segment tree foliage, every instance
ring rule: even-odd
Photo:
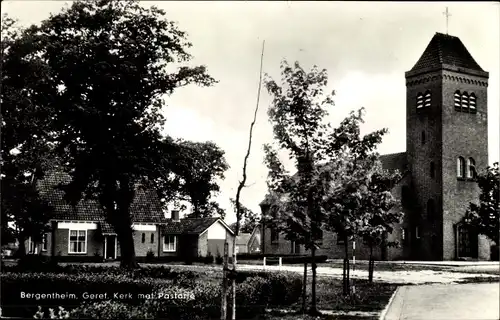
[[[252,233],[255,228],[260,225],[260,216],[256,213],[242,204],[240,204],[240,217],[241,217],[239,229],[240,233]],[[236,222],[230,225],[231,229],[236,231]],[[231,203],[235,208],[235,200],[231,198]]]
[[[9,47],[8,58],[23,67],[27,62],[30,66],[39,62],[39,71],[28,74],[43,77],[43,81],[35,81],[18,77],[17,81],[24,81],[28,92],[33,91],[39,99],[36,105],[49,113],[50,129],[43,133],[55,142],[55,149],[72,180],[65,190],[67,200],[74,204],[84,197],[97,199],[105,211],[107,219],[115,227],[121,247],[122,267],[136,267],[129,208],[138,183],[146,183],[168,175],[169,168],[161,164],[172,164],[171,154],[164,152],[173,150],[160,135],[160,129],[165,121],[160,111],[165,105],[165,98],[177,88],[193,83],[208,87],[214,82],[203,66],[189,67],[185,65],[191,58],[187,50],[191,45],[175,23],[165,18],[165,12],[154,7],[145,8],[135,1],[122,1],[101,0],[97,1],[76,1],[71,6],[43,21],[41,25],[28,28],[19,40]]]
[[[194,208],[189,217],[210,217],[215,213],[220,216],[224,215],[223,210],[219,207],[217,202],[211,200],[212,196],[217,195],[220,190],[218,179],[224,179],[224,173],[229,167],[224,157],[224,151],[212,142],[204,142],[178,141],[179,152],[176,155],[177,160],[174,166],[174,171],[178,181],[179,187],[178,192],[181,198],[186,195]]]
[[[4,15],[1,26],[2,39],[1,43],[2,51],[1,61],[2,67],[2,89],[0,93],[0,102],[2,106],[1,164],[2,170],[1,180],[2,242],[18,240],[20,245],[19,255],[23,255],[25,251],[24,240],[31,236],[34,241],[40,241],[42,234],[48,231],[47,223],[51,216],[53,209],[48,202],[41,198],[37,188],[37,182],[54,161],[53,146],[48,138],[50,123],[49,113],[43,104],[48,100],[33,87],[46,87],[47,78],[46,69],[42,61],[37,57],[27,60],[21,60],[13,54],[12,46],[23,47],[29,44],[30,39],[21,37],[23,31],[16,26],[16,21]]]
[[[473,227],[481,234],[485,235],[497,244],[499,244],[500,216],[500,195],[499,191],[500,187],[500,182],[499,165],[497,161],[492,167],[488,167],[485,171],[478,175],[477,179],[477,183],[480,189],[479,202],[471,202],[464,218],[464,220],[468,225]]]

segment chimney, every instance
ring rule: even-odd
[[[179,210],[172,210],[171,213],[171,219],[174,221],[179,221]]]

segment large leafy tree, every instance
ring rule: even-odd
[[[270,145],[265,145],[266,163],[269,169],[268,186],[270,190],[271,207],[271,211],[283,221],[281,230],[287,229],[291,232],[285,232],[290,239],[302,242],[311,253],[313,270],[312,279],[312,301],[310,309],[310,314],[317,314],[316,297],[316,265],[314,261],[317,249],[316,242],[320,239],[322,224],[324,220],[324,213],[319,205],[322,197],[315,179],[318,175],[318,165],[328,159],[325,149],[326,140],[325,135],[330,128],[324,121],[327,114],[327,109],[333,105],[332,94],[326,94],[324,90],[327,84],[327,70],[318,70],[315,66],[309,73],[301,68],[297,61],[292,67],[284,60],[281,65],[282,85],[267,76],[265,80],[266,87],[273,100],[268,110],[269,119],[272,124],[276,146]],[[290,176],[284,169],[277,152],[278,148],[285,150],[294,162],[297,172],[294,176]]]
[[[362,214],[358,236],[370,248],[369,263],[369,281],[372,282],[374,269],[373,248],[382,245],[388,245],[385,240],[385,236],[392,231],[395,224],[400,223],[403,217],[403,213],[401,210],[399,201],[395,199],[391,192],[392,189],[401,177],[400,172],[391,172],[383,169],[378,165],[371,177],[371,178],[361,203],[361,210]]]
[[[21,59],[12,52],[23,52],[30,44],[30,37],[22,37],[23,31],[16,26],[16,21],[4,15],[1,26],[2,38],[1,42],[2,86],[0,93],[0,102],[2,106],[1,162],[2,170],[1,178],[2,243],[18,239],[20,247],[17,253],[21,256],[25,254],[25,241],[29,236],[35,241],[40,241],[43,233],[48,231],[47,223],[52,213],[52,208],[40,195],[37,188],[37,180],[41,178],[54,160],[53,147],[51,143],[50,120],[50,113],[46,107],[48,100],[46,96],[40,93],[40,89],[49,89],[47,85],[48,79],[47,67],[39,57],[34,56],[29,59]]]
[[[224,151],[212,142],[204,142],[178,141],[178,147],[177,160],[174,166],[174,171],[179,181],[179,188],[178,192],[181,199],[189,200],[192,205],[192,212],[187,216],[199,218],[212,216],[215,213],[223,216],[223,212],[216,201],[210,199],[220,191],[218,183],[218,179],[224,179],[224,173],[229,167],[224,157]]]
[[[493,166],[489,167],[477,177],[477,181],[480,191],[479,202],[471,202],[464,218],[464,220],[468,225],[473,227],[481,234],[485,235],[499,246],[500,214],[500,195],[499,191],[500,187],[500,182],[499,165],[497,161]]]
[[[75,204],[83,197],[98,199],[106,214],[107,220],[115,227],[121,247],[122,267],[137,267],[131,227],[132,221],[129,209],[134,198],[136,184],[168,175],[165,163],[171,163],[169,140],[163,141],[159,131],[165,120],[160,111],[165,105],[165,97],[179,87],[194,83],[206,86],[213,84],[214,80],[206,74],[204,66],[189,67],[184,64],[192,58],[186,50],[192,45],[186,40],[186,34],[179,29],[175,23],[165,18],[165,12],[154,7],[145,8],[136,1],[120,1],[101,0],[97,1],[77,1],[60,13],[53,15],[39,26],[32,26],[23,35],[23,39],[30,42],[28,46],[18,46],[10,52],[21,61],[39,58],[47,69],[46,88],[37,87],[41,96],[48,97],[51,116],[51,128],[56,134],[56,150],[72,179],[71,183],[65,188],[67,200]]]
[[[359,234],[362,227],[366,212],[363,208],[369,194],[369,187],[377,167],[378,155],[375,148],[381,143],[383,135],[388,131],[383,129],[361,136],[360,131],[360,126],[363,122],[364,108],[352,113],[341,122],[340,126],[334,130],[329,136],[331,143],[327,145],[326,152],[331,155],[331,159],[321,174],[321,180],[325,187],[324,196],[321,203],[323,210],[327,213],[326,228],[336,233],[344,242],[344,265],[343,282],[344,294],[349,294],[349,263],[348,250],[349,240]]]

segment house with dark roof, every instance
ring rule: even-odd
[[[164,214],[160,200],[156,192],[138,185],[135,196],[130,208],[136,257],[146,257],[149,251],[156,257],[176,257],[183,258],[205,256],[210,252],[215,256],[218,252],[223,255],[224,243],[228,242],[231,250],[234,234],[221,218],[180,219],[178,211],[173,210],[168,218]],[[120,257],[120,244],[113,226],[106,221],[105,214],[98,203],[94,200],[82,199],[76,206],[72,206],[63,199],[64,192],[57,186],[69,182],[70,177],[60,171],[53,170],[37,183],[41,196],[49,202],[55,211],[50,221],[51,231],[45,234],[41,244],[35,244],[31,239],[27,240],[26,247],[28,252],[47,256],[70,257],[79,260],[99,256],[108,259],[116,259]]]
[[[479,188],[475,182],[476,172],[488,166],[487,93],[489,74],[481,68],[458,37],[436,33],[413,68],[405,73],[407,93],[406,106],[406,152],[382,155],[380,159],[383,169],[400,171],[402,177],[392,190],[393,196],[401,202],[404,218],[402,225],[397,225],[387,239],[399,243],[398,247],[381,247],[374,251],[375,258],[383,260],[453,260],[457,259],[490,260],[493,244],[486,238],[463,224],[463,218],[470,202],[478,202]],[[263,224],[261,228],[262,238],[262,254],[301,254],[306,253],[302,246],[287,240],[269,225]],[[340,258],[344,256],[342,239],[337,239],[335,234],[324,230],[322,240],[318,244],[317,255],[326,255],[330,258]],[[356,259],[367,259],[369,250],[364,244],[357,242],[356,247]],[[260,204],[263,216],[269,209],[268,197]],[[349,245],[349,255],[352,255],[352,245]]]

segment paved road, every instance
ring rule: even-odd
[[[500,320],[500,283],[477,283],[475,284],[464,284],[405,286],[399,287],[382,320],[495,320]]]

